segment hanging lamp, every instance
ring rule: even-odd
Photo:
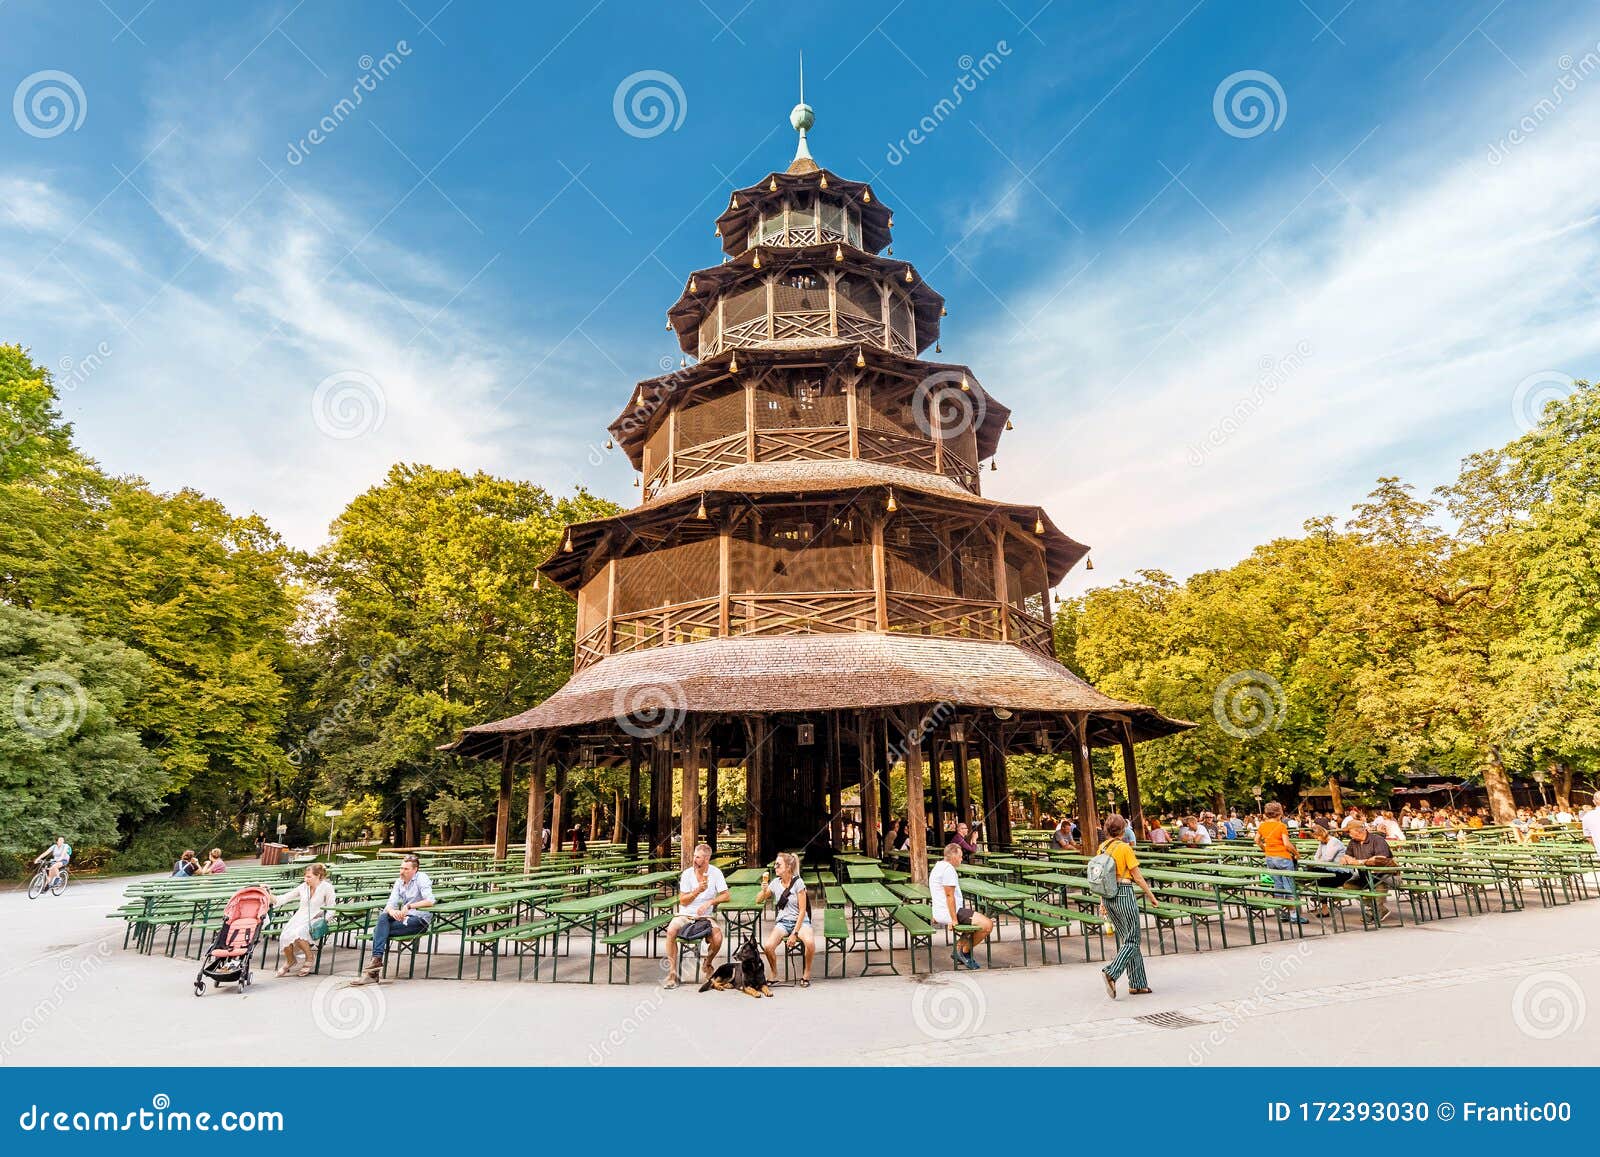
[[[735,374],[740,373],[740,368],[737,359],[737,354],[735,350],[730,359],[728,368],[730,373]]]
[[[694,293],[698,292],[696,278],[692,275],[689,284],[689,292]]]
[[[835,262],[842,262],[843,260],[842,246],[836,245],[834,257]]]
[[[855,367],[859,369],[865,368],[866,362],[862,349],[858,346],[855,362]]]
[[[872,201],[872,194],[870,188],[866,188],[863,193],[863,201],[870,204]]]
[[[896,512],[898,508],[893,492],[891,487],[888,493],[888,498],[886,506],[887,512],[892,513]]]
[[[828,188],[828,184],[826,175],[824,172],[819,179],[819,188],[825,190]]]
[[[775,174],[770,178],[769,185],[769,191],[775,192],[778,191],[778,185],[776,181]]]
[[[907,265],[904,276],[904,281],[910,284],[913,280],[913,275],[910,267]]]

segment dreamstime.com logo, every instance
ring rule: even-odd
[[[675,76],[659,70],[643,70],[630,74],[621,81],[614,92],[613,111],[616,123],[626,134],[642,139],[649,139],[669,131],[677,131],[683,123],[687,112],[686,94]]]
[[[929,438],[956,438],[981,427],[986,417],[987,400],[982,390],[971,383],[962,371],[942,370],[926,377],[916,387],[912,400],[913,417],[919,428]]]
[[[643,680],[619,685],[614,694],[613,711],[616,722],[628,734],[638,738],[652,738],[674,729],[683,721],[687,711],[687,700],[682,685],[674,679],[665,678],[660,680]]]
[[[1511,404],[1512,417],[1518,428],[1525,433],[1533,431],[1542,421],[1545,409],[1550,403],[1567,399],[1576,388],[1575,380],[1571,376],[1556,370],[1544,370],[1528,376],[1521,380],[1514,389]]]
[[[1213,96],[1213,115],[1218,126],[1230,135],[1244,140],[1280,128],[1287,116],[1287,97],[1279,81],[1267,72],[1251,69],[1232,73],[1220,82]]]
[[[312,400],[312,416],[319,430],[326,436],[340,440],[350,440],[375,432],[381,427],[386,415],[386,400],[382,387],[372,375],[360,370],[343,370],[327,376],[316,387]]]
[[[987,1013],[986,997],[981,986],[969,977],[953,974],[936,981],[925,981],[914,986],[912,996],[912,1017],[919,1030],[931,1039],[945,1041],[976,1033],[981,1028]]]
[[[52,138],[81,127],[87,115],[87,97],[79,81],[69,73],[57,70],[42,70],[25,77],[15,89],[12,103],[14,120],[22,131],[33,137],[44,139]]]
[[[351,1040],[381,1028],[386,1018],[386,998],[380,985],[352,986],[347,977],[330,976],[320,982],[313,994],[311,1008],[313,1021],[323,1034],[335,1040]]]
[[[18,1126],[22,1131],[43,1133],[206,1132],[281,1133],[286,1128],[282,1111],[228,1110],[219,1113],[173,1110],[171,1097],[165,1093],[155,1093],[148,1106],[126,1111],[57,1109],[33,1104],[19,1115]]]
[[[81,727],[88,709],[88,695],[79,681],[70,674],[55,669],[39,669],[22,678],[14,687],[11,704],[13,720],[21,731],[40,739],[54,739],[74,733]]]
[[[1529,975],[1518,984],[1511,1001],[1512,1020],[1521,1032],[1535,1040],[1549,1040],[1579,1031],[1586,1020],[1587,1002],[1583,989],[1573,977],[1567,973],[1550,971]]]
[[[1285,691],[1278,680],[1266,672],[1250,670],[1232,673],[1219,683],[1213,695],[1213,716],[1224,732],[1236,738],[1253,738],[1281,725],[1287,706]]]

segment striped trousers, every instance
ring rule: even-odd
[[[1122,882],[1116,896],[1107,900],[1118,943],[1118,952],[1104,971],[1114,980],[1127,973],[1131,988],[1143,988],[1148,986],[1140,944],[1140,921],[1134,886],[1128,882]]]

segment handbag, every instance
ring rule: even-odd
[[[327,935],[329,929],[328,920],[324,917],[320,916],[311,923],[309,931],[311,941],[319,941]]]

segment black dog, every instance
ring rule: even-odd
[[[753,998],[771,997],[773,993],[768,983],[762,955],[754,940],[746,939],[733,954],[731,961],[718,967],[700,988],[701,993],[713,988],[721,991],[736,989]]]

